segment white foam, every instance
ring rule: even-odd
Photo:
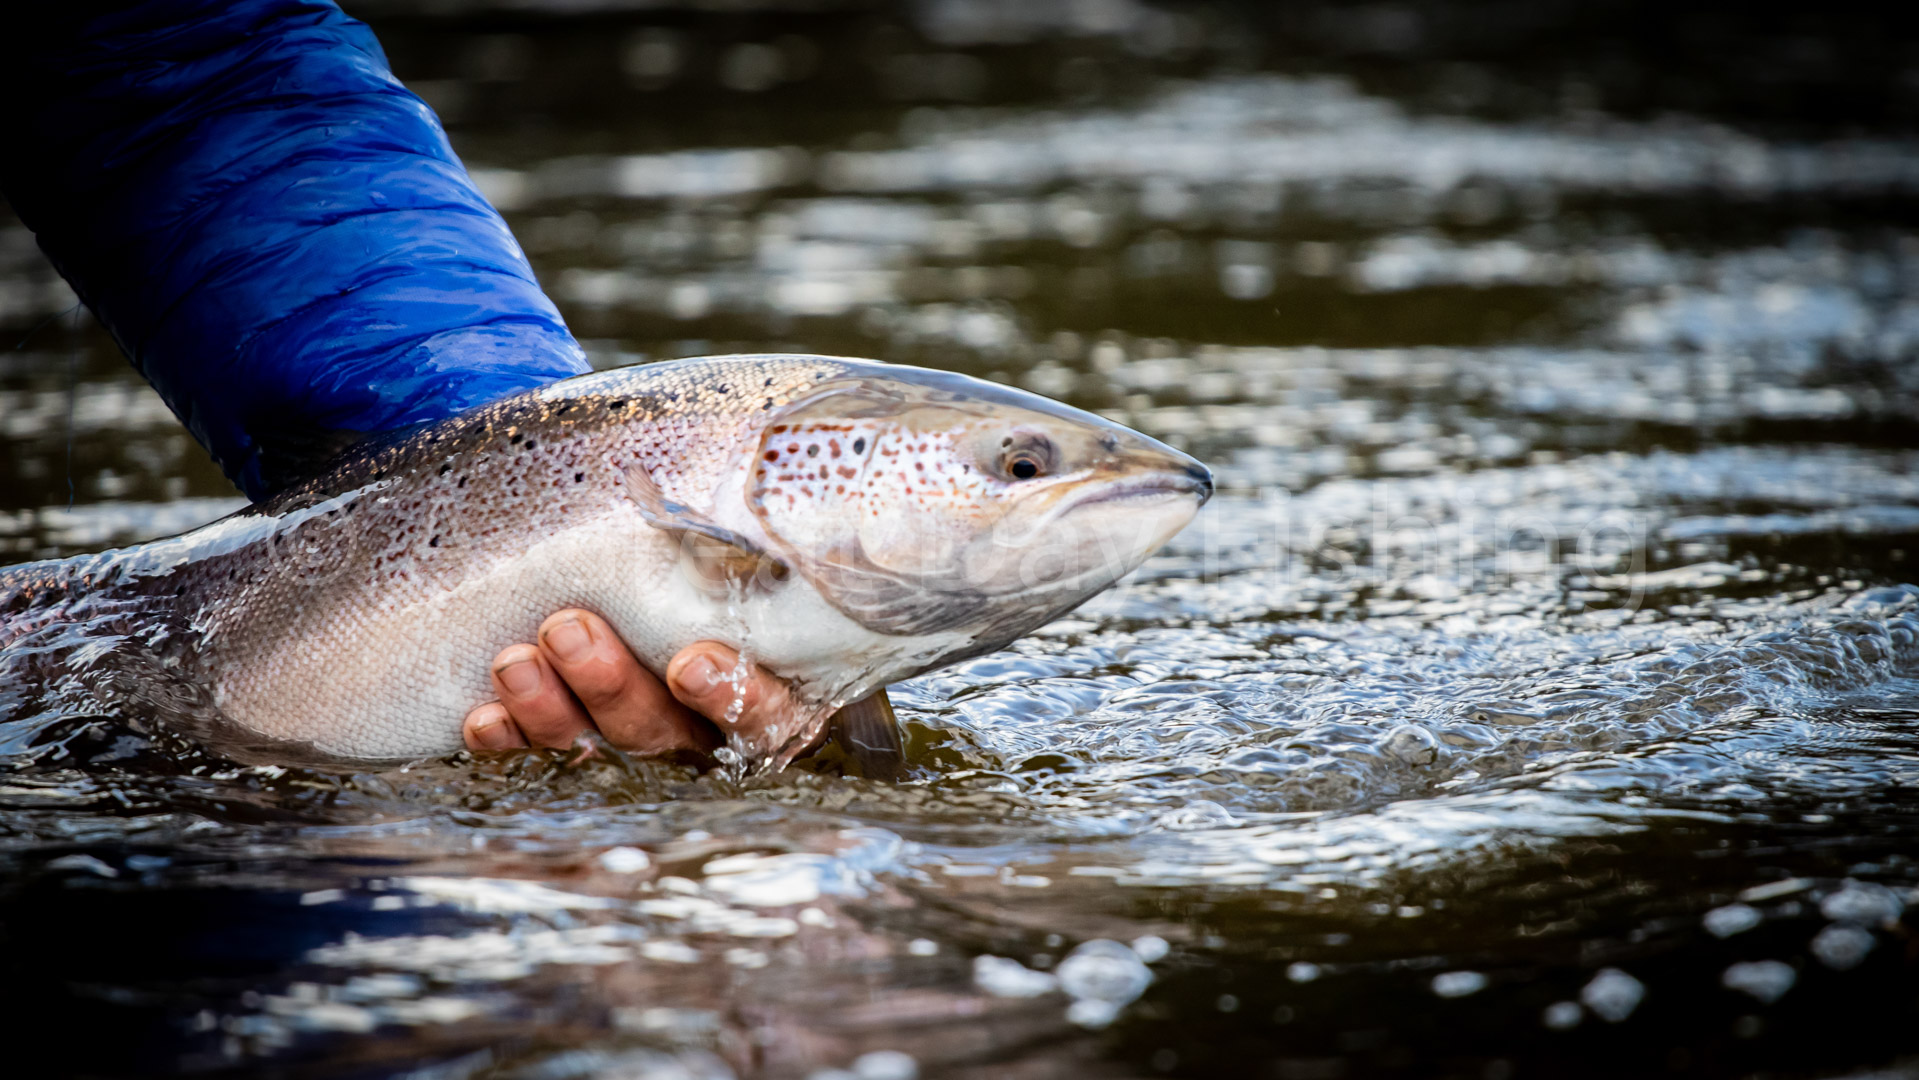
[[[613,899],[571,893],[532,881],[500,878],[463,878],[432,876],[412,876],[391,879],[391,887],[405,890],[470,911],[487,914],[527,914],[560,911],[610,909],[618,905]]]
[[[651,857],[644,851],[633,847],[622,846],[609,849],[600,855],[598,861],[602,867],[610,872],[620,874],[637,874],[650,868],[652,864]]]
[[[1051,974],[1033,970],[1013,959],[989,955],[981,955],[974,958],[973,969],[974,982],[981,990],[995,997],[1010,998],[1038,997],[1058,990],[1058,980]]]
[[[807,853],[796,853],[774,856],[734,856],[711,861],[706,867],[705,889],[730,901],[754,907],[781,907],[811,904],[823,895],[857,895],[861,890],[855,874],[842,862],[829,856]]]

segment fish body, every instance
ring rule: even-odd
[[[1127,429],[1049,400],[959,375],[840,358],[772,354],[676,361],[581,375],[352,452],[315,479],[195,532],[149,545],[0,573],[0,616],[19,628],[85,609],[129,612],[179,628],[185,676],[203,682],[224,718],[255,733],[349,760],[415,758],[459,749],[464,714],[492,697],[488,665],[504,646],[526,640],[554,610],[579,606],[600,614],[654,673],[687,644],[722,640],[789,682],[804,708],[748,755],[782,762],[820,742],[827,715],[906,676],[999,647],[1078,604],[1134,567],[1189,520],[1211,491],[1211,477],[1193,459]]]

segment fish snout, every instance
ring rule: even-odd
[[[1196,496],[1195,510],[1209,501],[1216,489],[1213,474],[1206,466],[1185,453],[1134,432],[1130,445],[1126,445],[1095,473],[1095,481],[1072,502],[1079,504],[1109,502],[1151,496]]]
[[[1131,469],[1137,475],[1154,477],[1152,484],[1166,489],[1179,490],[1195,495],[1201,507],[1209,501],[1215,491],[1215,481],[1212,471],[1204,464],[1188,454],[1142,435],[1135,435],[1138,443],[1129,456]]]
[[[1202,506],[1210,500],[1215,490],[1215,483],[1211,470],[1197,461],[1193,461],[1184,468],[1185,475],[1193,482],[1195,491]]]

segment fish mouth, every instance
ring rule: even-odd
[[[1213,496],[1215,485],[1211,472],[1205,466],[1195,463],[1184,467],[1178,472],[1162,471],[1110,483],[1071,502],[1067,510],[1102,503],[1149,499],[1156,496],[1194,496],[1202,507]]]

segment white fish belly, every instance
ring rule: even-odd
[[[348,758],[412,758],[449,753],[463,746],[462,723],[470,709],[495,697],[490,678],[492,659],[509,644],[534,641],[540,622],[563,607],[582,607],[602,615],[649,669],[660,673],[675,653],[698,640],[714,640],[747,649],[755,662],[791,681],[798,692],[820,706],[853,699],[918,670],[958,640],[950,635],[908,639],[876,634],[838,612],[797,574],[768,591],[748,594],[734,603],[684,570],[675,539],[623,515],[577,524],[450,587],[420,586],[373,591],[332,601],[325,619],[217,669],[215,699],[228,718],[268,736],[310,744],[326,753]]]
[[[328,605],[329,617],[266,647],[252,647],[246,661],[220,665],[215,681],[215,700],[230,719],[269,736],[303,742],[342,757],[389,758],[444,754],[462,747],[462,720],[472,708],[495,697],[490,680],[491,661],[503,647],[533,640],[541,622],[556,610],[575,605],[605,614],[645,662],[658,671],[675,646],[725,612],[684,602],[685,585],[672,545],[661,534],[614,519],[571,527],[450,587],[420,586],[340,598]],[[668,603],[635,603],[651,595]]]

